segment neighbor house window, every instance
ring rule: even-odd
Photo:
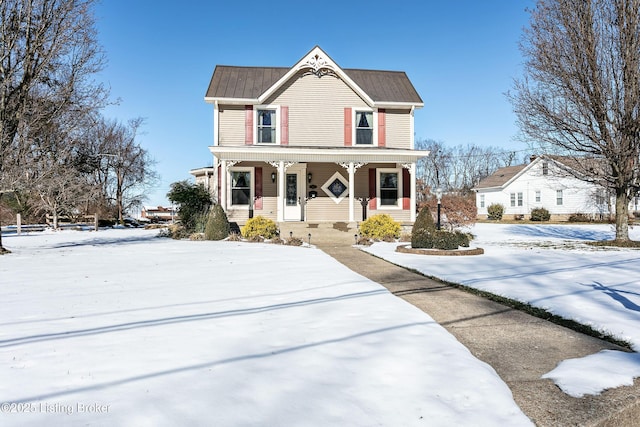
[[[276,109],[257,109],[257,142],[266,144],[275,143],[276,141]]]
[[[378,185],[379,207],[401,207],[400,200],[402,196],[400,193],[402,187],[400,170],[396,169],[378,169]]]
[[[356,111],[355,114],[356,144],[361,145],[373,145],[373,112],[369,111]]]
[[[535,193],[535,200],[536,202],[540,202],[541,200],[541,192],[540,190],[536,190]]]
[[[480,207],[483,208],[485,207],[485,195],[480,195]]]
[[[524,193],[520,192],[518,193],[517,194],[517,200],[518,206],[523,206],[523,194]]]
[[[249,205],[251,200],[251,195],[252,173],[250,169],[246,169],[244,170],[233,170],[230,172],[231,180],[231,205]]]
[[[544,161],[542,165],[542,172],[544,176],[548,175],[548,162]]]
[[[516,205],[516,194],[514,193],[510,193],[510,205],[511,207],[515,207]]]
[[[556,204],[559,205],[563,205],[563,190],[557,190],[556,200]]]

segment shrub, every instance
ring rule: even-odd
[[[365,237],[382,240],[396,239],[400,235],[401,227],[401,223],[394,221],[392,217],[387,214],[377,214],[368,218],[360,224],[360,233]]]
[[[413,225],[412,229],[412,233],[418,230],[436,230],[436,225],[434,221],[433,217],[428,206],[424,206],[419,212]]]
[[[221,205],[215,204],[210,210],[208,215],[204,233],[205,240],[222,240],[228,237],[230,233],[230,226],[225,212]]]
[[[542,207],[540,208],[535,208],[531,210],[530,219],[532,221],[549,221],[550,217],[550,214],[548,210]]]
[[[276,236],[278,231],[276,223],[270,219],[261,216],[257,216],[248,220],[242,228],[241,233],[243,237],[252,241],[256,241],[254,237],[262,237],[262,239],[270,239]]]
[[[200,215],[207,212],[212,202],[211,197],[209,193],[202,184],[193,184],[186,180],[177,182],[171,184],[171,188],[167,195],[168,199],[173,203],[178,204],[178,217],[188,232],[202,232],[203,228],[199,230],[197,222]],[[205,224],[202,220],[201,225]]]
[[[488,220],[496,220],[498,221],[502,219],[504,212],[505,209],[503,205],[496,203],[494,203],[487,207],[488,216]]]
[[[303,241],[301,238],[295,237],[290,237],[290,238],[286,240],[284,244],[290,246],[301,246],[303,245]]]
[[[571,215],[570,215],[568,219],[569,222],[593,222],[593,218],[586,214],[582,213],[575,213]]]
[[[471,236],[468,234],[457,231],[452,232],[443,230],[424,230],[419,230],[412,235],[412,248],[423,248],[449,250],[454,250],[460,247],[468,247]]]
[[[242,238],[240,234],[236,233],[231,233],[228,238],[227,240],[230,241],[242,241]]]

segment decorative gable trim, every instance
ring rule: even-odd
[[[317,45],[297,63],[281,78],[277,82],[258,97],[258,103],[264,103],[270,97],[295,75],[301,71],[307,74],[311,74],[315,75],[319,78],[328,75],[336,76],[343,81],[372,108],[375,102],[323,51]]]

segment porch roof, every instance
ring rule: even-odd
[[[242,161],[256,161],[275,162],[279,161],[292,162],[332,162],[341,163],[345,162],[368,163],[412,163],[428,155],[430,151],[424,150],[398,149],[378,147],[372,148],[350,147],[304,147],[260,146],[252,145],[250,146],[209,146],[210,151],[221,160]]]

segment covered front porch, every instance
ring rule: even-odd
[[[218,191],[218,200],[225,210],[230,220],[241,224],[251,217],[261,215],[280,223],[289,222],[335,222],[356,223],[375,213],[386,213],[402,223],[415,222],[416,188],[415,179],[416,161],[428,153],[414,150],[346,148],[305,148],[257,146],[227,147],[214,146],[209,148],[214,155],[214,169],[217,173]]]

